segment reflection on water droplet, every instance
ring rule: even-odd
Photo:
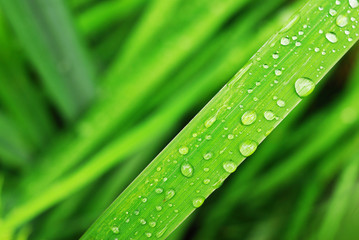
[[[348,23],[348,19],[347,17],[343,15],[339,15],[336,20],[336,24],[340,27],[345,27]]]
[[[349,0],[349,3],[352,8],[357,8],[359,5],[359,4],[358,0]]]
[[[205,124],[204,124],[206,128],[208,128],[212,126],[212,125],[216,120],[216,116],[214,116],[205,121]]]
[[[239,148],[240,152],[243,156],[247,157],[251,155],[256,151],[257,147],[257,143],[251,140],[248,140],[241,143]]]
[[[255,122],[255,121],[257,117],[256,112],[254,111],[248,111],[246,112],[242,115],[241,120],[244,125],[249,125]]]
[[[168,200],[172,199],[174,197],[175,193],[176,192],[172,189],[171,189],[167,191],[166,194],[165,199]]]
[[[229,173],[233,173],[236,169],[237,168],[236,164],[232,161],[226,161],[223,163],[223,167],[225,171]]]
[[[155,191],[157,194],[161,194],[163,191],[163,189],[161,188],[156,188]]]
[[[144,234],[149,238],[153,235],[152,234],[148,232]]]
[[[280,42],[281,44],[281,45],[285,46],[289,44],[290,43],[290,39],[286,37],[283,37]]]
[[[204,153],[203,158],[206,160],[208,160],[212,158],[213,154],[210,152],[209,152],[205,154]]]
[[[285,101],[281,100],[279,100],[278,99],[277,104],[279,107],[284,107],[285,105]]]
[[[265,111],[264,114],[265,119],[269,121],[273,120],[275,117],[274,113],[271,111]]]
[[[118,234],[120,232],[118,227],[114,226],[116,227],[112,227],[111,229],[113,233]]]
[[[295,89],[297,93],[300,97],[305,97],[311,94],[313,91],[315,87],[315,85],[313,81],[311,79],[307,78],[299,78],[295,83]]]
[[[328,41],[330,41],[332,43],[336,43],[338,40],[336,34],[332,32],[328,32],[330,33],[326,33],[326,37]]]
[[[282,73],[282,71],[278,69],[275,70],[275,75],[278,76],[280,76]]]
[[[179,148],[179,153],[182,155],[186,155],[188,152],[188,147],[184,146],[183,146]]]
[[[333,9],[331,9],[330,8],[329,13],[331,16],[335,16],[337,13],[337,11]]]
[[[203,203],[205,199],[204,197],[199,197],[195,198],[192,202],[193,206],[196,208],[200,207]]]
[[[191,177],[193,174],[193,169],[192,165],[191,165],[188,163],[183,163],[181,166],[181,172],[183,176],[187,177]]]

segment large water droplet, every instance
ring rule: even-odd
[[[336,20],[336,24],[340,27],[345,27],[348,23],[348,17],[347,17],[343,15],[339,15]]]
[[[335,33],[331,32],[327,33],[326,32],[326,36],[327,40],[331,42],[331,43],[335,43],[339,40],[338,39]]]
[[[283,45],[284,46],[289,45],[290,41],[290,39],[286,37],[283,37],[280,42],[282,46]]]
[[[244,125],[249,125],[255,122],[255,121],[257,117],[256,112],[254,111],[248,111],[246,112],[242,115],[241,120]]]
[[[191,177],[193,174],[193,168],[191,164],[187,163],[183,163],[181,166],[181,172],[183,176],[187,177]]]
[[[241,143],[239,148],[240,152],[243,156],[247,157],[251,155],[256,151],[257,147],[257,143],[251,140],[247,140],[242,143]]]
[[[359,4],[358,0],[349,0],[349,3],[352,8],[357,8],[359,5]]]
[[[204,124],[206,128],[208,128],[212,126],[212,125],[216,120],[216,116],[215,116],[213,117],[212,117],[205,121],[205,124]]]
[[[313,81],[311,79],[307,78],[299,78],[295,83],[295,89],[297,93],[300,97],[305,97],[311,94],[313,91],[315,87],[315,85]]]
[[[265,119],[269,121],[273,120],[275,118],[275,114],[271,111],[265,111],[264,114]]]
[[[184,146],[183,146],[179,148],[179,153],[182,155],[186,155],[188,152],[188,147]]]
[[[165,199],[168,200],[172,199],[174,197],[175,193],[176,192],[172,189],[171,189],[167,191],[166,194]]]
[[[233,173],[236,169],[237,168],[236,164],[232,161],[226,161],[223,163],[223,167],[225,171],[229,173]]]
[[[198,197],[194,199],[193,199],[192,203],[195,208],[196,208],[200,207],[203,203],[205,199],[204,197]]]

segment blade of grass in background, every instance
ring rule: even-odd
[[[53,1],[41,0],[27,1],[23,0],[13,1],[1,0],[1,4],[4,10],[5,15],[10,21],[19,39],[35,67],[41,76],[41,79],[48,92],[49,96],[66,120],[73,120],[87,105],[94,95],[93,67],[87,58],[87,54],[84,47],[78,39],[71,23],[71,19],[62,1]]]

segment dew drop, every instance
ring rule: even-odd
[[[332,43],[336,43],[338,40],[336,34],[332,32],[328,32],[330,33],[326,33],[326,37],[328,41],[330,41]]]
[[[157,206],[155,207],[157,211],[161,211],[162,209],[162,207],[161,206]]]
[[[181,171],[182,175],[189,178],[190,177],[192,177],[193,173],[193,168],[191,164],[187,163],[183,163],[181,166]]]
[[[216,120],[216,116],[212,117],[207,120],[206,120],[204,124],[206,128],[207,128],[211,127]]]
[[[143,225],[145,225],[147,223],[145,219],[140,219],[139,222]]]
[[[352,8],[357,8],[359,5],[359,4],[358,0],[349,0],[349,3]]]
[[[311,94],[313,91],[315,87],[315,85],[313,81],[311,79],[307,78],[299,78],[295,83],[295,89],[297,93],[300,97],[305,97]]]
[[[257,147],[257,143],[251,140],[247,140],[242,143],[241,143],[239,148],[240,152],[243,156],[247,157],[251,155],[256,151]]]
[[[278,76],[280,76],[282,73],[282,71],[278,69],[275,70],[275,75]]]
[[[171,189],[167,191],[166,194],[165,199],[168,200],[172,199],[174,197],[175,193],[176,192],[172,189]]]
[[[120,232],[118,227],[112,227],[111,229],[114,234],[118,234]]]
[[[278,99],[277,104],[279,107],[284,107],[285,106],[285,102],[283,100],[279,100]]]
[[[163,189],[161,188],[156,188],[155,191],[157,194],[161,194],[163,191]]]
[[[144,234],[149,238],[153,235],[152,234],[148,232]]]
[[[275,114],[271,111],[265,111],[264,114],[265,119],[269,121],[271,121],[275,118]]]
[[[279,58],[279,54],[277,53],[273,53],[275,54],[272,54],[273,59],[278,59]]]
[[[256,112],[254,111],[248,111],[244,113],[241,118],[241,122],[245,125],[249,125],[255,122],[255,121],[257,117]]]
[[[209,152],[205,154],[204,153],[203,158],[206,160],[208,160],[212,158],[213,154],[210,152]]]
[[[150,222],[149,223],[150,228],[151,227],[155,227],[156,226],[156,222],[152,222],[154,221]]]
[[[184,146],[183,146],[179,148],[179,153],[182,155],[186,155],[188,152],[188,147]]]
[[[329,13],[331,16],[335,16],[337,13],[337,11],[333,9],[331,9],[330,8]]]
[[[195,208],[199,208],[203,203],[205,199],[204,197],[198,197],[194,199],[193,199],[192,203]]]
[[[208,184],[210,183],[210,179],[205,179],[204,178],[203,183],[207,185]]]
[[[289,45],[290,41],[289,38],[285,37],[283,37],[280,42],[281,44],[281,45],[285,46]]]
[[[232,161],[226,161],[223,163],[223,167],[225,171],[229,173],[233,173],[236,169],[237,168],[236,164]]]
[[[336,20],[336,24],[340,27],[345,27],[348,23],[348,19],[347,17],[343,15],[339,15]]]

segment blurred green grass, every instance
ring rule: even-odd
[[[20,220],[16,229],[4,229],[2,235],[12,239],[77,239],[115,198],[208,101],[292,13],[299,2],[279,0],[259,3],[242,0],[207,0],[179,1],[109,0],[105,1],[87,0],[48,1],[44,0],[0,0],[0,174],[4,181],[1,194],[1,220],[18,208],[80,171],[93,162],[94,153],[103,153],[98,161],[109,163],[107,168],[91,173],[88,181],[76,188],[60,189],[61,197],[37,202],[37,208]],[[316,94],[307,100],[271,134],[259,151],[241,166],[206,203],[173,234],[170,239],[355,239],[359,235],[356,224],[359,215],[354,205],[358,197],[358,150],[359,70],[357,48],[353,48],[330,73]]]

